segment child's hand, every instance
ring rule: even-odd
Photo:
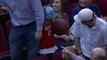
[[[63,59],[68,60],[70,56],[70,52],[71,53],[67,48],[63,47],[61,48],[63,48],[62,53],[62,55]]]
[[[65,54],[71,55],[73,53],[71,51],[64,47],[61,48],[63,48],[62,53]]]
[[[67,41],[68,39],[69,41],[69,36],[67,35],[62,35],[62,38]]]

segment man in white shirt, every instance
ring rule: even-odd
[[[103,19],[99,18],[95,15],[93,11],[88,8],[85,8],[83,9],[76,15],[74,17],[75,22],[70,29],[70,32],[74,35],[75,39],[74,37],[76,47],[77,49],[78,54],[81,55],[83,54],[85,56],[86,60],[90,60],[90,53],[93,48],[97,47],[101,47],[107,49],[107,36],[106,38],[107,34],[107,21],[106,23]]]

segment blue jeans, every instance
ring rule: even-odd
[[[26,44],[27,47],[27,60],[31,60],[32,58],[37,56],[38,50],[39,41],[35,39],[36,25],[36,23],[32,23],[34,24],[31,24],[23,26],[13,26],[9,37],[9,41],[10,51],[11,59],[14,60],[22,60],[22,51],[23,43],[26,39],[27,45]]]

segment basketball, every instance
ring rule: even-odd
[[[63,19],[55,19],[53,22],[52,29],[53,33],[57,34],[58,35],[62,35],[66,33],[69,29],[70,27],[69,22]]]

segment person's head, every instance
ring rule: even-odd
[[[53,0],[52,4],[52,8],[53,7],[55,11],[61,12],[65,12],[64,11],[66,7],[66,3],[65,0]]]
[[[90,60],[106,60],[106,51],[102,48],[96,48],[92,49],[90,58],[92,59]]]
[[[74,16],[75,23],[76,22],[78,22],[83,24],[89,27],[93,27],[94,26],[96,21],[95,18],[96,16],[94,12],[88,8],[85,8],[81,10],[81,12],[80,10],[78,14]]]
[[[79,3],[81,7],[88,7],[90,5],[91,1],[92,0],[79,0]]]

